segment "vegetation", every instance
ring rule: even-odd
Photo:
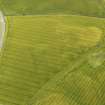
[[[87,102],[91,105],[98,105],[90,102],[91,98],[97,93],[94,93],[93,86],[95,81],[90,80],[90,77],[86,77],[82,74],[84,73],[88,74],[92,72],[91,68],[95,69],[94,66],[91,66],[90,58],[93,51],[97,47],[99,43],[103,43],[104,31],[104,26],[105,20],[103,19],[86,17],[82,16],[59,16],[53,15],[51,16],[6,16],[8,27],[8,31],[5,37],[5,44],[2,50],[1,62],[0,71],[0,103],[10,105],[25,105],[29,104],[39,105],[56,105],[56,101],[51,104],[46,101],[52,101],[48,99],[57,98],[54,100],[62,100],[58,105],[69,105],[66,98],[67,96],[72,104],[70,105],[76,105],[77,102],[73,99],[73,101],[70,97],[73,93],[69,94],[68,93],[64,99],[61,98],[65,96],[62,91],[69,93],[69,91],[78,91],[76,88],[78,84],[82,90],[82,83],[84,92],[88,91],[92,91],[92,93],[90,92],[89,96],[84,96],[84,102],[81,96],[81,103],[85,103]],[[69,77],[71,71],[77,71],[80,70],[75,76]],[[56,91],[49,96],[46,91],[43,90],[48,90],[48,92]],[[43,97],[43,95],[48,95],[43,98],[40,102],[38,97]],[[102,63],[96,67],[100,67],[103,62],[104,57],[102,57]],[[62,81],[67,72],[68,75],[66,80],[66,78]],[[60,83],[60,87],[56,88],[57,83]],[[79,92],[77,94],[75,98],[79,97]],[[88,88],[87,86],[89,79],[90,81]],[[72,85],[75,81],[77,85]],[[80,94],[80,96],[84,95],[86,93]],[[61,90],[61,94],[57,93]],[[87,87],[85,91],[84,87]],[[64,85],[66,87],[63,87],[63,83]],[[43,93],[42,96],[39,95]],[[103,103],[99,105],[104,105]],[[45,104],[43,102],[44,99]]]
[[[65,14],[82,15],[90,16],[101,17],[105,17],[105,0],[43,0],[45,1],[41,0],[0,0],[0,8],[5,14],[6,15],[29,15],[42,14],[40,15],[45,14]]]
[[[3,12],[5,16],[6,20],[6,30],[4,42],[4,46],[1,50],[0,63],[0,105],[105,105],[105,65],[104,67],[105,59],[105,18],[105,0],[0,0],[0,8]]]

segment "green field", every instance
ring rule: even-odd
[[[0,18],[0,105],[105,105],[105,42],[105,0],[0,0]],[[2,11],[5,16],[6,17],[2,16]],[[5,35],[3,34],[5,30]]]
[[[0,8],[5,14],[6,15],[27,15],[42,14],[40,15],[45,14],[68,14],[79,15],[92,16],[101,17],[105,17],[105,0],[0,0]]]
[[[47,15],[45,16],[7,16],[6,19],[7,27],[7,31],[5,37],[4,47],[2,51],[0,71],[0,104],[6,105],[100,105],[104,105],[104,95],[101,100],[96,98],[96,97],[100,98],[101,96],[95,96],[96,94],[103,95],[103,92],[97,93],[97,88],[100,89],[101,83],[103,84],[104,78],[104,72],[102,77],[100,76],[102,71],[104,71],[102,64],[104,63],[104,55],[100,58],[99,58],[93,54],[99,55],[101,52],[101,56],[104,52],[105,21],[104,19],[94,18],[82,16],[71,16]],[[85,93],[85,92],[90,92],[85,94],[88,95],[83,98],[82,97]],[[76,100],[80,97],[80,103]],[[102,85],[101,89],[105,90],[103,85]],[[51,101],[54,97],[55,101]],[[98,82],[99,79],[101,82],[99,84]],[[92,102],[93,96],[95,98]],[[73,82],[76,83],[73,86]],[[82,93],[78,91],[84,91]],[[97,99],[98,103],[96,104],[95,101],[97,102]],[[96,78],[99,78],[98,80]],[[96,88],[96,90],[93,89]],[[73,96],[73,98],[70,97]],[[97,63],[94,62],[99,62]],[[86,79],[85,77],[86,74]]]

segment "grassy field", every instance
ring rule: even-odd
[[[81,16],[61,16],[53,15],[49,16],[45,15],[47,16],[8,16],[6,17],[8,26],[7,35],[4,37],[6,38],[2,52],[0,71],[0,104],[13,105],[26,105],[31,102],[31,98],[32,100],[34,96],[35,97],[34,101],[38,100],[40,95],[41,90],[43,94],[43,89],[42,87],[47,83],[51,83],[52,84],[47,86],[49,86],[49,91],[51,86],[52,86],[53,89],[53,84],[56,86],[56,80],[61,81],[60,78],[64,77],[64,74],[69,71],[75,70],[76,64],[78,68],[79,63],[80,65],[85,65],[84,66],[80,68],[82,73],[82,68],[83,69],[86,68],[89,70],[83,70],[84,71],[88,74],[87,72],[93,68],[96,67],[98,68],[104,61],[103,62],[104,57],[103,57],[97,61],[100,62],[98,66],[92,66],[91,61],[91,56],[94,52],[94,51],[98,52],[99,49],[100,51],[100,44],[103,43],[104,39],[105,20],[103,19],[94,18]],[[51,98],[55,97],[60,100],[61,100],[64,95],[62,92],[59,98],[59,94],[51,94],[48,99],[44,100],[49,100],[51,96]],[[70,105],[66,102],[66,98],[58,105]],[[46,104],[42,103],[36,104],[34,105],[56,105],[55,101],[51,104]],[[64,90],[58,88],[57,91],[55,87],[54,92],[62,91]],[[74,100],[73,100],[69,97],[73,104],[71,105],[76,105]],[[73,80],[77,78],[78,80],[78,73],[77,75],[73,77]],[[80,73],[79,80],[80,78],[81,82],[84,77],[82,78]],[[53,80],[53,76],[55,78],[55,75],[57,75],[56,79]],[[80,60],[78,59],[83,59],[83,60],[82,64]],[[86,79],[85,83],[88,83],[88,79]],[[51,80],[52,80],[55,81],[54,83],[49,81]],[[46,94],[47,95],[46,91],[41,97]],[[59,72],[62,76],[58,76]],[[92,103],[89,105],[98,105],[96,104],[92,104]],[[71,69],[73,64],[74,65],[73,69]],[[90,90],[93,86],[93,85],[89,88]],[[96,62],[97,58],[94,57]],[[97,104],[99,105],[103,105],[105,104]],[[99,47],[98,50],[97,49],[96,51],[97,47]],[[69,88],[69,84],[67,83],[67,84]],[[91,97],[89,95],[90,99],[91,101]],[[86,65],[84,62],[87,62]],[[63,104],[63,101],[64,101],[65,104]],[[74,91],[76,91],[75,88]],[[87,56],[84,55],[86,54]],[[73,82],[72,80],[71,83]]]
[[[83,15],[90,16],[105,17],[105,1],[103,0],[43,0],[45,1],[41,0],[0,0],[0,8],[5,14],[6,15],[24,15],[28,14],[26,15],[41,14],[68,14]]]

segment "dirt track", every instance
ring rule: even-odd
[[[2,12],[0,10],[0,29],[1,27],[0,32],[0,48],[4,47],[3,46],[3,39],[4,41],[3,37],[4,39],[5,27],[5,18]]]

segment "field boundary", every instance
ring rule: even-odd
[[[16,15],[12,16],[14,15],[10,15],[12,17],[16,16],[19,17],[24,16],[22,17],[26,16],[30,16],[31,18],[31,16],[38,17],[45,17],[56,16],[54,17],[58,16],[57,17],[63,16],[65,17],[72,16],[83,17],[92,18],[105,20],[105,18],[101,17],[101,18],[93,16],[78,15],[68,14],[42,14],[44,15],[39,14],[41,15],[37,14],[38,15],[35,14],[33,15]],[[8,16],[10,16],[8,15],[6,15]]]

